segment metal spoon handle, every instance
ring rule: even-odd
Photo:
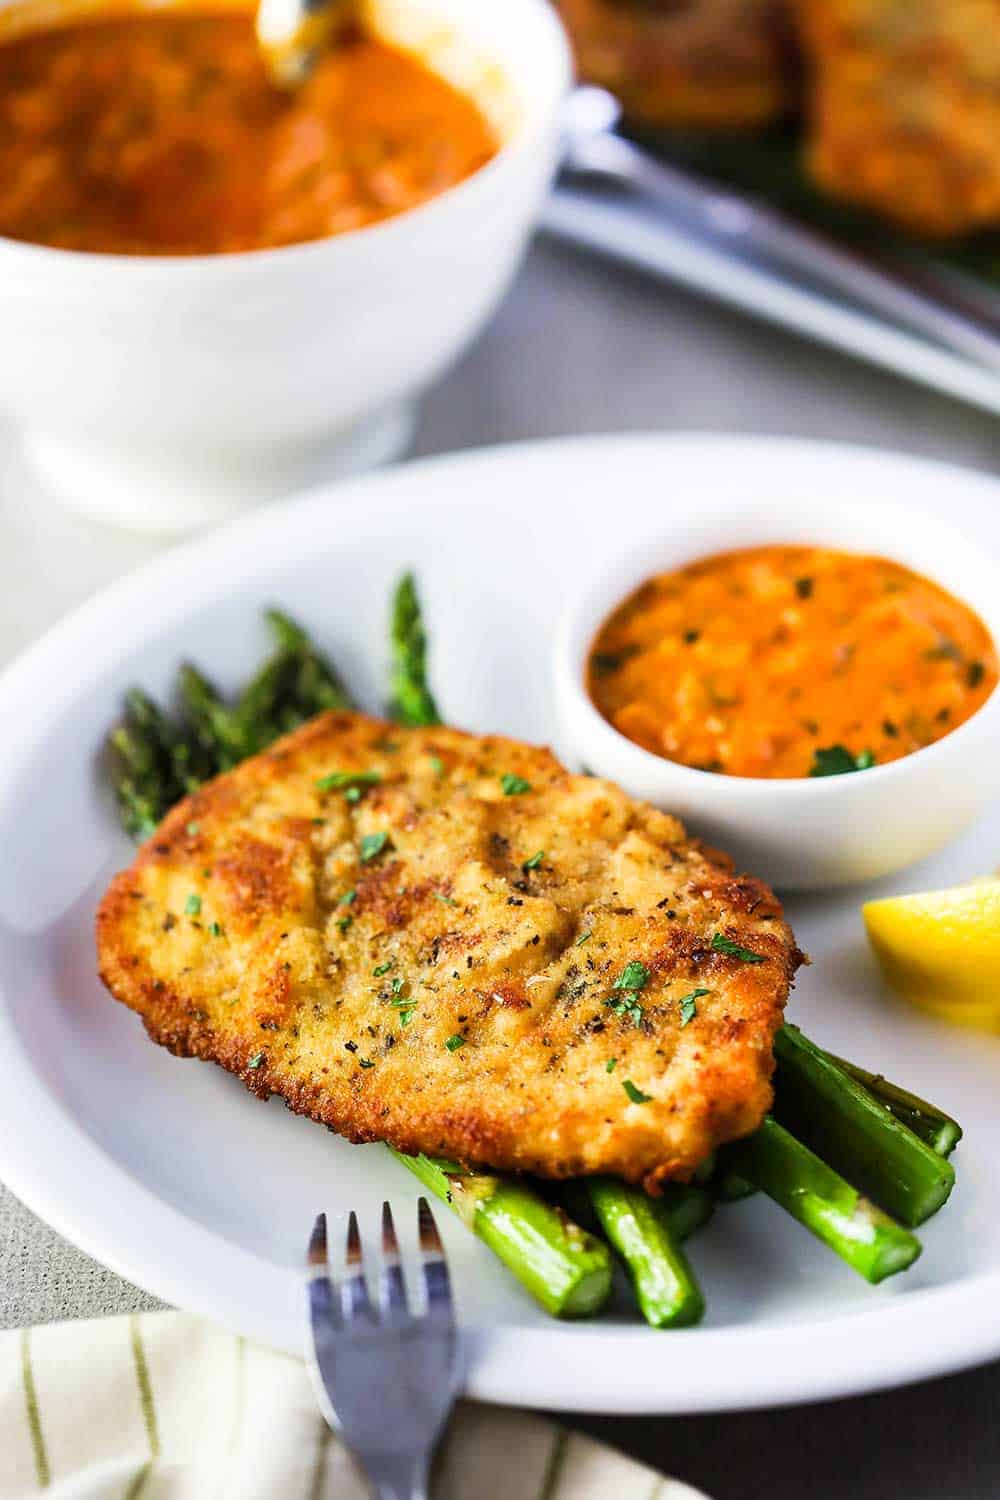
[[[255,27],[259,47],[273,82],[281,88],[292,89],[305,82],[324,48],[329,45],[334,35],[357,17],[357,0],[258,0]]]
[[[991,370],[1000,370],[1000,338],[987,319],[956,310],[906,284],[897,273],[890,274],[860,256],[752,201],[657,160],[632,142],[608,130],[590,135],[569,135],[562,171],[567,178],[601,182],[642,194],[642,199],[676,220],[679,216],[697,230],[753,259],[768,261],[820,288],[835,292]]]

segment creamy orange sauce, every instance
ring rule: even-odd
[[[596,707],[622,734],[650,751],[692,767],[741,777],[796,778],[890,762],[932,743],[962,724],[992,694],[998,679],[997,649],[983,622],[967,605],[924,577],[886,559],[802,546],[768,546],[717,555],[650,579],[611,614],[594,641],[588,662],[588,686]]]
[[[410,208],[468,177],[495,154],[499,143],[477,105],[415,59],[361,34],[330,48],[305,86],[290,94],[272,86],[259,56],[251,14],[180,12],[97,19],[0,43],[0,234],[35,243],[79,250],[147,255],[240,251],[318,239],[375,222]]]

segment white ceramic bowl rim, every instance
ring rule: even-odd
[[[16,256],[23,269],[66,275],[113,275],[116,279],[175,278],[231,273],[236,266],[243,275],[257,270],[262,275],[277,262],[286,265],[345,253],[360,240],[388,239],[403,232],[415,220],[434,215],[441,207],[478,190],[478,185],[505,170],[511,161],[535,150],[572,79],[573,69],[568,40],[553,7],[544,0],[503,0],[504,8],[517,6],[535,25],[552,58],[547,90],[531,98],[526,90],[519,101],[525,106],[525,119],[510,139],[502,141],[497,152],[470,176],[405,211],[368,225],[318,239],[269,248],[194,255],[130,255],[65,249],[0,236],[0,250],[7,261]]]
[[[607,720],[593,702],[586,685],[586,664],[593,641],[611,611],[660,569],[649,560],[668,550],[671,534],[667,530],[642,539],[595,570],[564,611],[555,635],[555,669],[568,683],[586,720],[588,732],[647,770],[658,769],[676,785],[687,779],[692,788],[733,788],[733,795],[765,788],[773,795],[790,799],[847,796],[855,785],[854,776],[780,778],[738,777],[702,770],[655,754],[627,737]],[[865,507],[896,518],[900,525],[913,521],[915,510],[928,543],[919,547],[931,559],[937,546],[964,553],[970,575],[985,579],[983,555],[957,530],[922,507],[911,508],[894,501],[865,501]],[[1000,721],[1000,685],[968,719],[936,741],[895,760],[870,767],[862,773],[869,786],[873,777],[883,781],[904,776],[916,758],[925,763],[931,757],[943,754],[942,747],[983,728],[984,719]],[[992,559],[984,565],[992,570],[997,607],[991,612],[980,602],[970,604],[987,626],[995,647],[1000,651],[1000,593]],[[604,596],[609,579],[633,576],[611,604],[595,608],[593,600]],[[665,566],[678,568],[708,555],[698,547],[688,555],[680,539],[675,560]],[[844,542],[815,542],[865,556],[865,549],[850,545],[850,520],[843,524]],[[760,500],[733,500],[733,511],[765,513]],[[760,544],[782,545],[767,530],[762,520]],[[934,564],[928,561],[924,575],[934,582]],[[679,500],[673,518],[683,513],[683,502]],[[970,603],[952,587],[948,590],[965,603]],[[739,548],[755,545],[752,541],[740,540]],[[900,561],[886,551],[889,560]],[[917,572],[912,563],[902,563]]]

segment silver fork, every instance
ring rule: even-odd
[[[418,1203],[419,1239],[424,1302],[422,1311],[412,1312],[407,1297],[390,1203],[384,1202],[382,1214],[382,1253],[376,1306],[370,1300],[357,1217],[352,1211],[348,1222],[345,1273],[336,1287],[329,1277],[326,1215],[318,1216],[310,1239],[308,1257],[308,1304],[311,1339],[309,1369],[322,1413],[362,1463],[381,1500],[425,1500],[430,1458],[457,1396],[461,1372],[449,1274],[437,1227],[425,1198]]]

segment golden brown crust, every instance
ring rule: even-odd
[[[814,78],[811,93],[812,134],[808,158],[814,176],[826,191],[892,219],[905,229],[929,236],[953,236],[998,223],[1000,214],[1000,0],[794,0]]]
[[[399,1149],[559,1177],[606,1171],[649,1186],[690,1173],[714,1146],[754,1130],[770,1105],[771,1044],[800,955],[772,892],[755,880],[735,875],[728,859],[687,840],[680,824],[600,780],[569,775],[546,749],[442,728],[408,731],[353,713],[329,713],[184,801],[110,886],[97,917],[100,975],[115,996],[140,1014],[152,1038],[177,1054],[215,1060],[262,1097],[279,1093],[291,1107],[358,1141],[387,1140]],[[341,770],[381,774],[355,801],[316,782]],[[614,987],[631,961],[649,973],[641,991]],[[712,947],[716,933],[761,957],[756,964]],[[696,989],[697,1014],[682,1026],[679,1000]],[[530,790],[505,794],[501,779],[508,773],[530,782]],[[363,838],[385,833],[388,840],[363,862]],[[625,1081],[650,1098],[631,1103]]]

